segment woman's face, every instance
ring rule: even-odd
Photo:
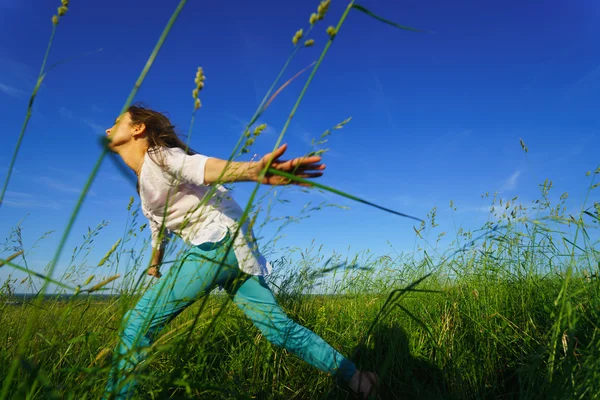
[[[134,137],[142,133],[145,128],[143,124],[136,126],[132,125],[131,117],[127,111],[116,119],[114,125],[106,130],[106,135],[110,140],[109,147],[112,151],[116,151],[121,146],[128,143],[134,139]]]

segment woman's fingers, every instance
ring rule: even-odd
[[[160,272],[158,268],[154,267],[150,267],[147,272],[148,275],[158,278],[159,278],[163,275]]]
[[[321,160],[316,160],[313,162],[305,162],[301,159],[295,159],[293,160],[276,162],[278,163],[272,163],[271,167],[283,171],[288,171],[293,172],[293,171],[316,170],[322,170],[326,168],[326,164],[321,164],[317,163]]]
[[[275,151],[263,157],[264,163],[268,162],[269,158],[273,157],[273,161],[270,166],[273,169],[290,173],[297,177],[304,179],[309,179],[321,177],[327,165],[320,163],[323,157],[319,156],[300,157],[289,160],[279,160],[278,158],[282,156],[287,149],[287,144],[284,144]],[[302,186],[311,186],[307,183],[299,183],[284,177],[279,176],[275,174],[267,174],[264,179],[263,183],[274,185],[283,185],[294,184]]]
[[[286,185],[293,184],[301,186],[313,186],[308,183],[298,182],[288,178],[276,175],[265,176],[263,183],[274,185]],[[323,172],[306,172],[304,173],[297,173],[293,175],[303,179],[309,179],[321,177],[323,174]]]
[[[272,164],[279,163],[278,159],[284,154],[287,148],[287,144],[284,144],[274,151],[265,155],[263,158],[264,164],[268,163],[269,159],[272,157],[273,159]]]

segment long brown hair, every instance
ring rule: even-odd
[[[149,145],[148,154],[155,163],[164,168],[164,161],[161,157],[157,157],[160,153],[161,148],[179,148],[185,151],[189,155],[197,154],[193,149],[189,148],[176,131],[174,126],[166,115],[160,112],[148,108],[141,103],[136,103],[127,108],[131,121],[132,125],[144,124],[146,135]],[[139,180],[138,182],[137,189],[139,194]]]

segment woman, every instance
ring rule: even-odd
[[[138,177],[138,190],[144,215],[148,218],[152,236],[152,262],[147,274],[161,279],[146,291],[135,306],[125,314],[111,374],[106,392],[106,397],[131,398],[136,380],[125,380],[127,374],[144,359],[145,350],[164,326],[195,301],[207,294],[218,285],[227,291],[237,305],[271,343],[285,348],[320,370],[340,377],[348,382],[350,388],[358,395],[368,397],[378,381],[375,373],[358,371],[353,363],[334,349],[316,334],[291,320],[279,306],[264,279],[271,271],[271,266],[258,251],[250,225],[245,222],[236,237],[237,223],[244,212],[220,183],[258,180],[259,174],[273,155],[271,167],[304,178],[320,177],[325,166],[320,163],[321,157],[298,158],[288,161],[279,161],[286,149],[285,145],[256,162],[232,162],[226,167],[227,161],[198,154],[188,149],[178,137],[169,119],[161,113],[136,105],[117,118],[114,126],[106,130],[110,150],[118,154]],[[181,262],[173,265],[163,278],[160,270],[166,239],[175,233],[192,246]],[[291,183],[280,176],[267,174],[260,183],[275,185]]]

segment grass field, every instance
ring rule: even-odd
[[[599,284],[596,277],[598,252],[593,242],[576,255],[561,253],[542,223],[510,221],[502,228],[491,231],[475,246],[439,259],[412,256],[356,257],[352,260],[336,260],[319,268],[320,253],[315,249],[304,254],[304,264],[295,267],[282,259],[276,270],[287,272],[272,277],[279,302],[292,318],[314,331],[363,368],[378,371],[383,381],[378,395],[383,399],[418,398],[517,398],[521,399],[570,398],[597,398],[600,391]],[[202,309],[199,301],[169,325],[154,346],[147,369],[142,372],[143,397],[304,399],[309,398],[351,398],[344,384],[335,381],[284,350],[271,346],[225,295],[213,294]],[[118,297],[75,297],[40,301],[27,300],[17,304],[2,303],[0,315],[0,336],[5,343],[0,353],[1,377],[6,378],[7,368],[17,358],[19,362],[16,375],[8,385],[9,398],[100,398],[105,382],[121,316],[136,298],[131,294]],[[199,323],[188,337],[188,329],[199,312]],[[26,343],[22,339],[29,323],[34,327]],[[10,297],[5,283],[3,297],[6,302]],[[526,235],[520,227],[533,226]],[[322,295],[303,294],[318,289]]]

